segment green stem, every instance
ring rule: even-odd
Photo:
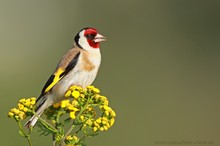
[[[32,145],[30,137],[31,129],[29,133],[30,134],[26,134],[20,122],[19,121],[17,122],[20,130],[25,138],[27,139],[29,146],[33,146]]]
[[[80,111],[77,115],[73,122],[74,124],[74,121],[78,121],[78,120],[80,116],[88,106],[90,100],[89,99],[91,98],[89,98],[86,103],[84,107],[82,107]],[[76,125],[71,125],[71,127],[69,129],[66,133],[64,137],[65,138],[71,133],[75,126]]]
[[[52,146],[56,146],[56,141],[54,140],[53,139]]]
[[[65,146],[65,144],[64,140],[62,140],[60,145],[63,146]]]
[[[54,132],[52,135],[52,146],[56,146],[56,134]],[[55,125],[55,129],[57,126],[57,122]]]
[[[38,116],[38,120],[44,124],[45,125],[46,125],[52,129],[54,133],[58,133],[58,130],[55,128],[45,120],[38,115],[34,112],[33,113],[37,118]]]
[[[59,119],[62,114],[62,112],[58,112],[57,116],[56,117],[55,129],[60,132],[59,133],[61,133],[61,131],[59,131],[58,127],[59,129]],[[57,133],[53,133],[52,138],[53,142],[53,146],[56,146],[57,142],[56,144],[56,135]],[[61,142],[62,143],[62,139]],[[63,144],[61,144],[61,145],[62,145]]]
[[[66,133],[64,137],[65,138],[70,134],[73,129],[74,129],[75,125],[71,125],[71,126]]]
[[[83,125],[81,125],[79,129],[74,133],[78,134],[82,129]]]

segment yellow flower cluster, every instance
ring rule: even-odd
[[[31,97],[27,99],[22,98],[24,99],[20,99],[17,105],[18,106],[17,108],[13,108],[8,112],[8,116],[12,118],[16,118],[14,119],[18,121],[25,119],[28,113],[30,113],[35,107],[36,102],[36,98],[35,97]]]
[[[53,105],[54,108],[57,109],[55,108],[60,108],[65,109],[68,113],[69,111],[69,115],[71,119],[75,119],[76,117],[76,112],[80,110],[76,108],[75,108],[73,104],[71,104],[70,100],[66,99],[66,100],[61,101]]]
[[[69,112],[69,116],[71,119],[75,119],[76,117],[76,112],[79,111],[80,111],[81,107],[87,103],[89,94],[92,95],[92,94],[96,94],[100,93],[100,91],[99,89],[94,87],[95,86],[88,86],[87,88],[83,89],[82,87],[78,86],[71,86],[66,93],[65,96],[66,99],[59,102],[55,104],[53,104],[53,108],[58,109],[56,108],[61,108],[68,112]],[[98,102],[101,98],[106,99],[108,99],[103,96],[99,96],[97,94],[95,99],[98,100],[95,102]],[[86,110],[87,112],[91,110],[91,109],[87,108]],[[106,100],[102,102],[109,103]]]
[[[79,96],[80,98],[80,94],[82,97],[82,95],[85,90],[86,89],[81,88],[83,87],[77,86],[71,86],[68,90],[65,95],[66,98],[71,97],[75,98],[76,100]]]
[[[95,120],[93,122],[91,126],[92,127],[94,132],[98,131],[98,130],[102,131],[106,131],[107,130],[112,126],[113,126],[113,125],[115,121],[116,113],[111,109],[113,108],[111,108],[106,105],[102,106],[99,107],[103,114],[102,115],[102,116]]]
[[[91,92],[96,94],[100,93],[100,90],[97,88],[91,85],[92,86],[87,86],[87,90]]]
[[[88,106],[80,116],[80,120],[84,123],[84,127],[86,127],[88,126],[92,128],[94,132],[107,130],[112,126],[113,126],[115,120],[116,114],[112,108],[108,106],[109,103],[106,97],[99,94],[100,92],[100,90],[99,89],[94,87],[95,86],[87,86],[87,88],[85,89],[81,89],[83,88],[77,86],[73,86],[71,87],[70,87],[65,96],[67,98],[71,97],[73,98],[72,103],[72,105],[80,110],[80,106],[87,104]],[[96,115],[95,109],[93,108],[97,105],[102,113],[102,116],[95,120],[94,118]]]
[[[63,100],[53,105],[48,114],[46,113],[48,117],[48,119],[57,119],[55,118],[54,118],[58,112],[56,111],[63,111],[63,114],[68,112],[70,120],[71,119],[76,120],[81,123],[83,124],[83,128],[88,128],[88,127],[94,131],[95,132],[108,130],[111,126],[113,126],[115,120],[116,114],[112,108],[108,106],[109,102],[108,99],[104,96],[100,94],[100,90],[97,88],[93,86],[88,86],[85,88],[83,88],[79,86],[71,86],[68,90],[65,95],[65,100]],[[99,116],[100,115],[102,116],[97,117],[97,111]]]
[[[78,86],[71,86],[67,92],[66,91],[65,97],[68,98],[73,98],[72,104],[76,107],[77,107],[87,104],[93,104],[108,105],[108,101],[106,97],[99,94],[100,92],[101,91],[97,88],[93,86],[87,86],[84,90],[82,87]]]

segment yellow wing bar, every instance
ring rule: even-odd
[[[63,76],[59,76],[64,72],[64,70],[60,68],[53,74],[53,78],[50,78],[52,79],[47,81],[51,83],[49,84],[48,85],[44,91],[44,92],[48,92],[51,88],[53,88],[54,85],[58,82],[59,82],[60,78],[61,80]]]

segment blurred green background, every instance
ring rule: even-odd
[[[72,45],[75,34],[83,27],[90,26],[97,28],[99,32],[107,37],[108,41],[102,44],[101,48],[103,60],[99,73],[94,85],[100,88],[103,94],[109,98],[110,104],[117,113],[116,124],[108,131],[87,141],[88,146],[94,145],[99,146],[114,146],[124,145],[128,146],[177,145],[205,145],[220,146],[220,140],[220,59],[220,1],[214,0],[135,0],[124,1],[112,0],[107,1],[95,0],[91,1],[69,0],[18,0],[0,0],[0,60],[1,66],[0,129],[1,145],[7,146],[18,145],[27,146],[26,140],[18,135],[18,128],[15,122],[6,116],[9,109],[15,106],[16,102],[23,97],[38,96],[45,82],[51,74],[60,58]],[[41,145],[51,145],[51,138],[40,136],[36,133],[32,135],[34,146]]]

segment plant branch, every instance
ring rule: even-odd
[[[82,108],[78,114],[77,115],[75,120],[74,118],[73,124],[74,124],[74,121],[78,121],[78,120],[80,116],[84,111],[87,107],[88,105],[88,100],[84,107],[82,107]],[[64,137],[65,138],[70,134],[73,129],[74,129],[75,125],[73,125],[71,125],[71,126],[67,132],[66,133]]]
[[[29,146],[32,146],[31,139],[30,140],[30,135],[31,129],[29,133],[30,134],[26,134],[20,122],[17,122],[20,130],[22,133],[21,134],[27,139]]]

